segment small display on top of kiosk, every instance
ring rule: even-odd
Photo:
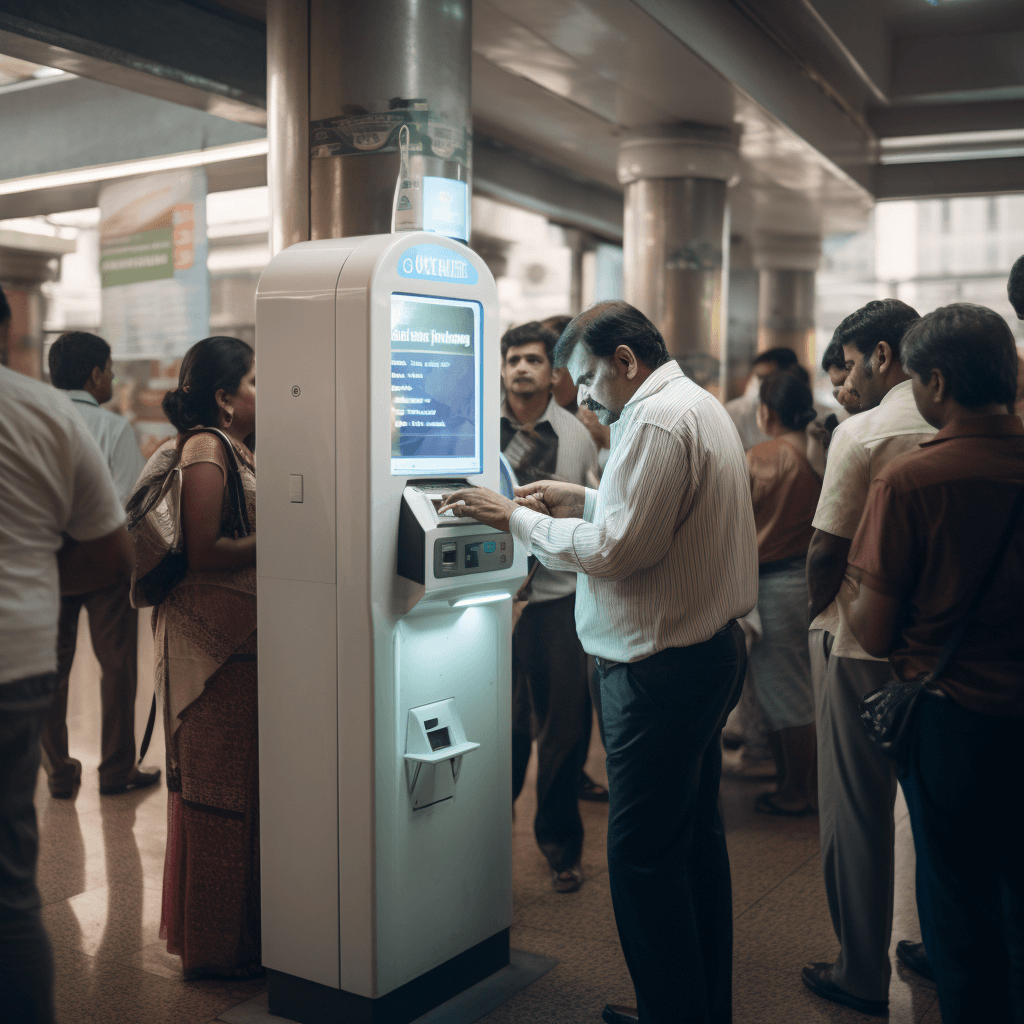
[[[482,473],[481,370],[481,346],[482,306],[476,301],[395,293],[391,298],[391,475],[469,475]]]

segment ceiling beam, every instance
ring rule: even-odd
[[[223,8],[219,12],[181,0],[104,0],[95,3],[76,0],[0,0],[0,52],[246,123],[266,125],[266,28],[260,22]]]
[[[0,87],[0,139],[18,140],[18,145],[0,146],[0,179],[20,178],[79,168],[188,152],[265,138],[265,129],[216,117],[209,113],[84,78],[60,76]]]
[[[1024,156],[1002,158],[881,165],[875,168],[875,195],[877,200],[945,197],[1018,192],[1024,191]]]
[[[1024,62],[1020,59],[1024,46],[1024,31],[1002,31],[931,35],[898,36],[894,41],[890,98],[891,102],[964,102],[1024,99]]]
[[[823,84],[816,82],[731,3],[702,0],[632,0],[636,4],[717,71],[862,186],[867,187],[871,177],[869,155],[873,139],[865,121],[838,98],[826,94]]]
[[[879,139],[923,135],[939,135],[983,131],[1017,129],[1024,127],[1024,99],[985,102],[901,104],[869,111],[868,120]]]
[[[623,234],[623,197],[620,193],[597,183],[585,181],[531,155],[492,138],[477,135],[474,139],[473,168],[473,189],[494,199],[505,201],[543,215],[552,221],[563,225],[581,228],[614,242],[621,243]]]

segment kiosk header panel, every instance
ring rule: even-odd
[[[482,307],[479,301],[393,292],[391,299],[391,476],[473,475],[483,473],[482,360]]]

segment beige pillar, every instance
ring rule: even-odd
[[[790,235],[771,233],[756,236],[754,242],[754,265],[760,271],[758,326],[758,351],[762,352],[775,347],[788,347],[794,350],[801,365],[813,373],[816,361],[815,346],[815,275],[821,258],[821,238],[816,235]]]
[[[12,317],[4,335],[0,333],[0,363],[36,379],[46,377],[43,362],[43,328],[46,300],[42,290],[43,283],[59,279],[61,255],[75,250],[75,241],[27,234],[21,232],[2,230],[0,234],[0,282],[11,309]]]
[[[728,238],[728,185],[735,180],[738,165],[733,128],[693,125],[657,126],[639,131],[620,146],[617,175],[625,188],[624,233],[624,291],[626,300],[641,309],[659,328],[671,353],[690,376],[717,394],[720,389],[727,320]]]

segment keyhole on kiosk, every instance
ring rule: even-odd
[[[291,388],[291,393],[293,397],[298,397],[301,393],[300,386],[296,385]]]

